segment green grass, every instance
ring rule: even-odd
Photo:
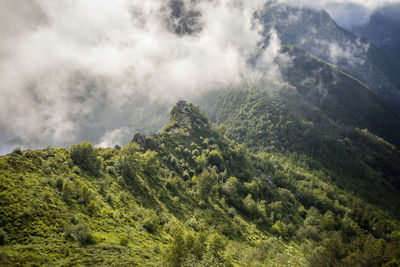
[[[131,143],[120,150],[94,148],[86,143],[73,147],[79,153],[71,158],[69,149],[59,148],[32,151],[28,150],[19,155],[12,154],[0,157],[0,225],[7,238],[7,243],[0,247],[0,266],[26,265],[107,266],[175,266],[179,262],[201,266],[217,265],[228,266],[300,266],[311,265],[315,262],[357,262],[366,256],[358,240],[369,238],[371,244],[385,244],[380,260],[382,264],[399,258],[395,233],[400,229],[398,219],[390,211],[351,193],[350,187],[335,183],[333,179],[350,177],[325,167],[312,168],[310,158],[276,150],[264,153],[263,140],[255,139],[250,148],[257,144],[261,153],[251,152],[244,147],[226,138],[222,127],[215,128],[194,105],[181,103],[171,111],[171,122],[157,136],[145,137],[137,144]],[[386,151],[389,145],[370,134],[360,132],[376,149]],[[240,120],[244,123],[255,123],[249,113],[265,105],[259,104],[252,106],[243,106],[239,115],[247,117],[250,121]],[[316,241],[298,233],[303,226],[313,227],[320,240]],[[339,257],[327,246],[335,241],[343,252]],[[324,221],[329,214],[334,222],[334,227],[326,228]],[[269,124],[274,127],[275,119],[281,117],[271,113]],[[242,95],[255,99],[264,99],[246,92]],[[80,155],[89,155],[92,160],[82,161]],[[322,257],[312,253],[317,250],[324,252]],[[235,133],[228,123],[227,134]],[[87,163],[99,169],[88,168]],[[322,125],[332,125],[330,121]],[[200,249],[193,251],[195,245]],[[376,179],[382,178],[376,173]]]

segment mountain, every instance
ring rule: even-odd
[[[269,33],[272,29],[276,31],[283,44],[288,45],[297,46],[305,50],[314,56],[339,67],[340,69],[358,79],[382,96],[398,111],[400,110],[400,75],[400,65],[392,60],[388,55],[381,51],[366,39],[361,38],[350,32],[338,26],[328,13],[323,10],[317,11],[312,9],[291,7],[279,4],[270,3],[265,6],[264,12],[260,14],[260,18],[264,23],[266,42],[269,41]]]
[[[22,151],[16,148],[12,154],[0,157],[0,242],[0,265],[63,265],[230,266],[280,266],[295,263],[300,266],[395,264],[400,260],[399,234],[400,222],[397,207],[400,202],[394,169],[399,160],[398,151],[386,142],[365,131],[340,127],[303,101],[296,113],[292,111],[291,100],[301,97],[293,87],[266,83],[266,88],[250,88],[216,93],[219,100],[209,102],[209,107],[215,107],[215,117],[226,122],[226,126],[215,127],[193,104],[181,101],[172,108],[169,122],[160,133],[151,136],[135,135],[130,143],[121,149],[95,148],[88,142],[66,148]],[[340,169],[339,159],[335,168],[320,167],[317,160],[311,161],[305,155],[290,153],[296,147],[310,148],[310,158],[317,158],[319,142],[329,145],[330,156],[349,161],[349,169]],[[374,186],[368,197],[352,191]],[[225,134],[248,144],[252,151],[227,138]],[[308,138],[308,142],[284,142],[291,138]],[[248,127],[245,131],[232,127],[239,122]],[[296,132],[291,132],[298,123],[303,126]],[[360,169],[363,173],[363,181],[356,174]]]
[[[398,133],[400,130],[400,117],[398,114],[385,99],[373,91],[364,84],[336,67],[310,55],[303,50],[297,47],[286,46],[281,50],[283,61],[277,58],[276,62],[279,64],[283,80],[294,86],[308,104],[320,108],[322,112],[332,120],[345,125],[368,130],[397,146],[400,146],[400,141]],[[288,56],[290,59],[290,64],[285,63]]]
[[[392,206],[381,198],[381,193],[391,194],[390,201],[398,199],[400,187],[400,155],[398,150],[393,146],[365,130],[349,127],[333,121],[322,112],[320,108],[310,105],[305,98],[293,87],[272,82],[268,82],[262,87],[242,87],[212,92],[198,100],[204,111],[211,116],[212,120],[226,127],[226,133],[228,137],[248,147],[255,152],[264,152],[288,155],[304,162],[310,169],[323,170],[335,176],[329,183],[336,183],[341,188],[346,188],[356,195],[380,205],[387,208]],[[377,181],[384,182],[378,186]]]
[[[384,6],[378,9],[372,14],[368,23],[360,26],[349,27],[348,31],[349,30],[358,35],[363,36],[367,38],[376,46],[381,50],[387,54],[394,60],[398,63],[400,63],[400,4],[396,3],[391,3]]]

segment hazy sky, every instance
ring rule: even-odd
[[[107,114],[122,114],[122,107],[129,105],[130,101],[142,97],[172,102],[196,94],[201,91],[230,85],[265,73],[272,76],[280,75],[273,63],[273,59],[279,51],[279,41],[274,34],[271,42],[260,57],[255,69],[249,62],[259,51],[262,39],[262,26],[254,18],[254,12],[263,8],[264,0],[216,0],[212,1],[184,0],[180,12],[181,17],[172,16],[171,3],[165,0],[56,0],[0,0],[0,123],[0,153],[10,149],[3,145],[7,140],[18,136],[32,147],[66,145],[85,139],[85,131],[96,126],[96,120],[102,120],[103,139],[90,141],[108,145],[113,142],[112,138],[119,133],[129,134],[132,129]],[[387,1],[328,1],[281,0],[291,4],[327,9],[343,24],[366,22],[370,13],[379,5]],[[193,35],[178,31],[184,26],[194,29]],[[100,117],[92,114],[101,110],[108,110]],[[191,21],[189,15],[194,13],[202,14]],[[343,11],[349,10],[358,16],[349,15]]]

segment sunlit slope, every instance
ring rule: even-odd
[[[0,265],[69,265],[160,266],[285,266],[293,264],[297,266],[319,266],[329,264],[359,264],[365,261],[383,264],[400,259],[397,232],[400,228],[395,214],[351,193],[348,187],[335,183],[335,173],[318,165],[309,166],[306,158],[283,152],[260,153],[256,154],[228,139],[223,134],[236,135],[222,127],[215,128],[197,107],[182,101],[171,110],[171,121],[160,133],[152,136],[135,135],[132,142],[121,149],[98,149],[85,142],[70,149],[50,149],[35,151],[21,151],[17,149],[11,154],[0,158],[0,241]],[[247,97],[248,106],[242,106],[227,94],[227,101],[245,111],[263,106],[262,101],[258,105],[253,101],[269,99],[260,91],[244,90],[237,98]],[[396,154],[390,146],[371,135],[360,132],[358,136],[363,136],[383,152]],[[252,150],[265,150],[260,139],[259,149],[255,149],[255,143],[249,144]],[[281,103],[282,124],[286,117],[284,103]],[[241,122],[250,123],[246,113]],[[238,91],[229,91],[234,96]],[[275,123],[267,122],[273,128]],[[385,198],[391,195],[390,189]],[[394,204],[398,199],[392,198]]]
[[[325,115],[326,110],[310,105],[306,99],[294,88],[288,85],[269,82],[262,88],[241,88],[211,92],[199,101],[205,112],[210,115],[213,121],[224,124],[227,136],[247,146],[253,151],[263,151],[281,154],[285,157],[289,156],[304,162],[310,169],[329,171],[332,175],[330,182],[335,183],[341,188],[347,189],[354,194],[361,196],[370,202],[376,203],[397,213],[396,208],[399,203],[400,177],[400,153],[395,147],[382,139],[373,135],[367,130],[361,130],[337,123]]]

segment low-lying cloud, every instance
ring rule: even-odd
[[[335,20],[339,25],[343,27],[348,29],[362,25],[363,25],[369,22],[371,16],[375,11],[383,6],[390,4],[400,4],[399,0],[330,0],[321,0],[317,1],[303,0],[279,0],[276,2],[298,7],[304,7],[316,9],[323,9],[327,11]]]
[[[209,1],[191,0],[151,1],[103,0],[52,1],[42,0],[17,0],[0,3],[0,34],[2,42],[0,46],[0,121],[3,131],[18,136],[27,144],[33,147],[47,145],[68,145],[83,138],[90,139],[85,131],[97,132],[93,141],[104,144],[119,131],[126,133],[121,116],[130,117],[123,112],[135,110],[130,105],[131,101],[139,99],[173,101],[196,94],[202,91],[240,82],[242,78],[254,74],[254,69],[249,62],[258,52],[262,39],[262,27],[254,17],[254,13],[263,8],[263,1],[227,0]],[[99,141],[99,131],[108,134]],[[269,53],[278,51],[274,48],[264,50]],[[258,57],[268,61],[269,57]],[[100,120],[101,128],[95,120]]]
[[[265,32],[256,14],[264,8],[265,0],[154,0],[150,1],[134,0],[78,0],[74,1],[14,0],[0,3],[0,113],[0,154],[11,148],[3,145],[14,137],[15,143],[34,148],[46,146],[65,146],[85,140],[108,146],[115,142],[128,142],[130,132],[156,130],[168,119],[167,108],[179,99],[192,97],[206,90],[229,86],[247,80],[253,81],[264,75],[280,77],[279,67],[273,62],[280,50],[280,41],[276,31]],[[363,23],[370,13],[381,5],[393,1],[329,0],[315,2],[305,1],[279,0],[278,2],[301,7],[324,8],[342,24]],[[352,14],[341,11],[349,5],[360,12],[354,21],[347,22],[341,14]],[[351,51],[332,46],[331,53],[336,58],[353,56]],[[270,43],[262,44],[267,38]]]

